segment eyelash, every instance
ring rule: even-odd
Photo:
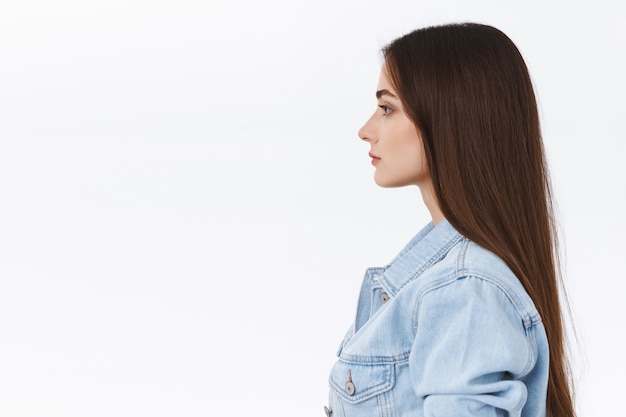
[[[383,111],[383,116],[387,115],[391,113],[392,109],[385,105],[379,105],[378,107],[382,109]]]

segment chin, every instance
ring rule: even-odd
[[[393,181],[381,179],[379,179],[375,177],[374,180],[377,185],[382,188],[397,188],[406,186],[411,184],[403,182],[397,181]]]

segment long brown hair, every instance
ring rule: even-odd
[[[516,275],[536,305],[545,327],[550,350],[547,407],[548,415],[554,417],[574,417],[570,375],[564,350],[564,333],[559,298],[558,249],[549,178],[545,159],[535,95],[525,62],[513,42],[500,30],[485,25],[466,23],[422,28],[399,38],[383,49],[386,69],[409,117],[421,134],[437,200],[444,217],[463,235],[502,258]]]

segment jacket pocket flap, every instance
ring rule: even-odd
[[[393,387],[395,379],[394,364],[361,364],[347,363],[339,360],[332,369],[330,377],[330,385],[342,398],[351,403],[356,403],[362,401],[387,391]]]

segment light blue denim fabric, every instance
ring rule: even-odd
[[[387,267],[367,269],[363,282],[355,321],[340,346],[338,360],[331,371],[329,407],[332,417],[415,417],[506,416],[545,417],[549,351],[544,328],[536,308],[519,281],[502,260],[459,234],[446,220],[435,226],[431,223],[418,233]]]

